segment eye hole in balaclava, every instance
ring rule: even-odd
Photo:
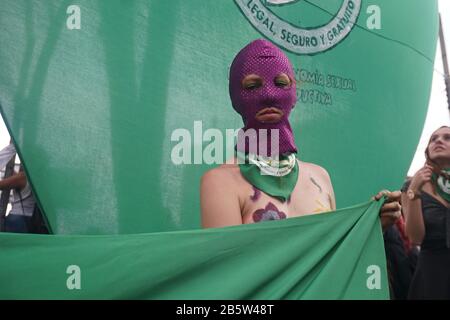
[[[249,74],[251,75],[247,75],[242,81],[242,88],[245,90],[255,90],[262,87],[263,83],[264,83],[263,79],[259,76],[255,74]]]
[[[290,89],[293,81],[291,79],[287,74],[284,73],[280,73],[274,80],[275,87],[276,86],[280,88],[289,89]]]

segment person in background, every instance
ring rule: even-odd
[[[425,152],[426,163],[412,178],[406,193],[402,197],[406,222],[406,231],[413,244],[421,247],[415,272],[408,295],[409,299],[450,299],[450,127],[444,125],[432,134]]]
[[[13,199],[11,203],[11,209],[5,218],[4,227],[5,227],[4,231],[14,233],[49,233],[40,211],[38,207],[30,185],[23,169],[21,164],[19,172],[0,180],[0,191],[13,190]],[[11,144],[0,152],[0,157],[2,160],[2,164],[6,164],[15,154],[15,149],[13,144]]]
[[[395,223],[387,227],[384,231],[384,241],[385,247],[391,297],[394,300],[407,300],[409,289],[413,276],[417,262],[418,250],[416,246],[413,246],[406,233],[405,226],[405,222],[403,214]],[[405,193],[407,188],[406,185],[409,184],[410,178],[408,178],[404,184],[404,186],[401,191]]]

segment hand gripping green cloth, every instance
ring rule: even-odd
[[[378,213],[383,201],[367,203],[335,212],[241,226],[213,229],[145,234],[104,236],[77,236],[0,234],[0,299],[341,299],[389,299],[384,248]]]

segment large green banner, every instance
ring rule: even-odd
[[[0,15],[0,109],[21,156],[39,202],[55,234],[123,234],[194,229],[200,226],[199,185],[205,171],[225,161],[227,154],[223,152],[230,143],[226,131],[242,127],[241,119],[232,109],[228,93],[228,69],[235,55],[245,45],[256,38],[266,38],[287,52],[295,68],[298,88],[298,102],[290,118],[294,131],[300,159],[318,164],[327,169],[334,185],[338,209],[364,201],[383,188],[399,189],[406,174],[420,136],[428,106],[438,27],[437,4],[435,0],[311,0],[289,1],[265,0],[136,0],[132,1],[112,0],[46,1],[2,0]]]
[[[378,214],[382,201],[368,203],[331,213],[227,228],[128,235],[97,236],[0,234],[0,299],[218,299],[389,299],[389,293],[382,237]]]

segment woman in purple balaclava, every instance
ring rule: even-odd
[[[271,220],[278,220],[298,216],[329,211],[336,209],[333,189],[330,178],[326,170],[317,165],[301,161],[296,157],[297,149],[294,140],[294,136],[289,120],[289,116],[296,103],[296,85],[293,69],[286,55],[274,45],[266,40],[259,39],[252,42],[243,48],[234,59],[230,69],[229,91],[233,107],[242,117],[244,123],[243,132],[249,138],[248,132],[253,132],[256,137],[256,145],[242,143],[246,136],[238,135],[237,154],[238,163],[226,164],[208,171],[201,179],[201,206],[203,227],[220,227]],[[385,204],[382,209],[385,222],[392,223],[399,214],[399,192],[392,193],[378,193],[376,199],[381,198],[383,194],[387,194],[390,202]]]
[[[240,51],[235,58],[230,69],[229,91],[233,107],[242,117],[244,124],[244,132],[250,129],[256,130],[259,143],[261,129],[267,129],[267,142],[271,142],[271,133],[277,129],[279,133],[279,139],[278,152],[272,152],[270,143],[267,143],[267,154],[259,154],[265,156],[275,156],[296,153],[297,149],[295,145],[293,133],[288,119],[291,111],[294,107],[297,99],[294,73],[291,65],[286,55],[279,49],[268,41],[260,39],[252,42]],[[238,142],[238,151],[248,152],[248,145],[240,150]]]
[[[242,117],[244,126],[237,142],[238,159],[242,160],[239,166],[242,176],[255,188],[284,202],[288,201],[298,179],[298,166],[295,155],[297,151],[294,140],[294,136],[289,121],[289,116],[296,103],[296,87],[293,69],[286,55],[274,45],[268,41],[260,39],[252,42],[240,51],[235,58],[230,69],[229,91],[233,107]],[[255,137],[246,144],[245,136]]]

